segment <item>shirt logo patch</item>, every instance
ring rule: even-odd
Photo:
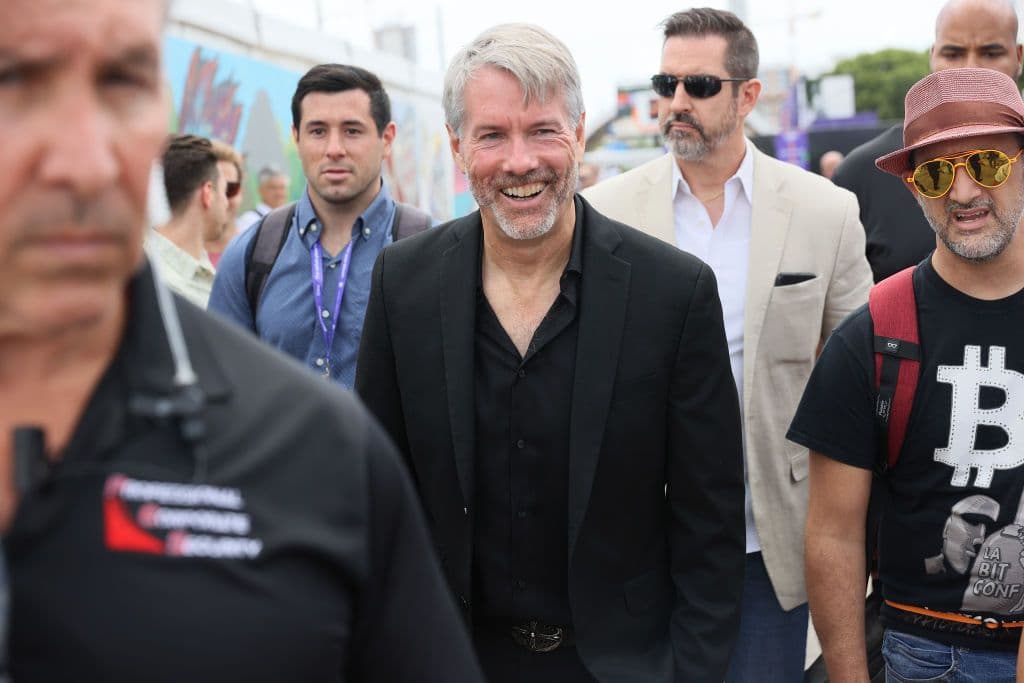
[[[977,470],[974,487],[989,489],[995,470],[1013,469],[1024,465],[1024,451],[1019,445],[1024,436],[1020,431],[1024,414],[1024,375],[1005,367],[1006,347],[989,346],[988,367],[981,365],[981,346],[967,345],[964,352],[963,366],[939,365],[936,381],[952,385],[952,399],[948,447],[934,449],[934,460],[954,468],[950,485],[958,487],[967,487],[972,470]],[[1007,444],[1001,448],[980,450],[975,448],[976,431],[981,424],[1003,431],[1007,437]],[[982,386],[1001,390],[1005,398],[1003,404],[994,408],[982,409],[978,403]]]
[[[251,537],[251,519],[245,508],[244,499],[238,489],[201,485],[139,480],[120,474],[112,474],[104,485],[103,506],[106,547],[111,551],[144,553],[180,557],[199,557],[229,559],[255,559],[262,552],[262,541]]]

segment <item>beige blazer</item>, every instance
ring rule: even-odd
[[[787,610],[806,602],[803,562],[803,539],[807,500],[808,450],[784,438],[814,363],[819,344],[846,315],[866,302],[872,278],[865,254],[865,234],[858,217],[856,196],[823,178],[767,156],[751,146],[754,154],[752,217],[744,328],[743,406],[745,453],[755,523],[761,542],[764,561],[780,604]],[[667,155],[597,185],[582,193],[599,212],[675,245],[672,193],[672,156]],[[817,277],[798,284],[775,286],[778,273],[812,273]]]

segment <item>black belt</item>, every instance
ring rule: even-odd
[[[522,624],[509,626],[505,629],[516,643],[528,650],[534,652],[550,652],[564,646],[572,646],[575,640],[573,631],[570,627],[547,624],[536,620],[532,620]]]

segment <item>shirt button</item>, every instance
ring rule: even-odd
[[[362,232],[363,236],[368,238],[371,234],[371,232],[370,228],[366,227],[365,227]]]
[[[525,370],[521,368],[517,371],[518,378],[524,378],[526,374]]]
[[[314,223],[309,226],[309,230],[312,232],[316,232],[317,230],[317,225]]]
[[[336,262],[333,262],[328,265],[329,270],[330,269],[332,269],[336,268],[337,264]]]
[[[315,361],[315,365],[318,367],[322,367],[326,364],[324,358],[317,358]]]
[[[526,511],[524,510],[519,510],[517,513],[517,517],[520,519],[525,519],[527,515]]]
[[[515,444],[518,449],[523,449],[525,446],[525,442],[523,439],[519,439]]]
[[[324,308],[321,312],[322,317],[326,319],[330,317],[330,311]]]

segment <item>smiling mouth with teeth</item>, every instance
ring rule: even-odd
[[[547,185],[543,183],[534,183],[532,184],[506,188],[501,189],[501,193],[507,197],[514,199],[528,199],[536,196],[542,192]]]

